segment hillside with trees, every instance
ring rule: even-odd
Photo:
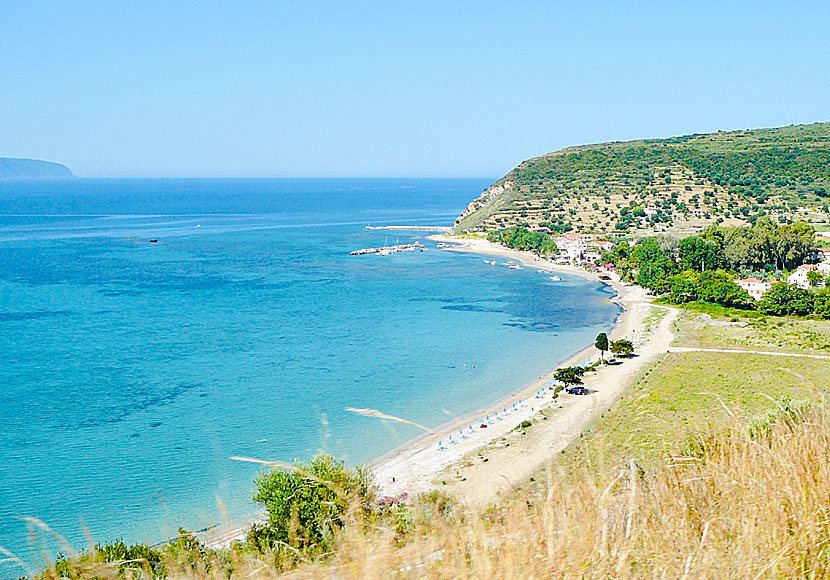
[[[524,161],[474,200],[456,221],[456,231],[487,231],[515,226],[544,227],[554,231],[645,233],[700,228],[711,224],[744,225],[766,215],[781,223],[796,221],[823,223],[830,221],[827,202],[830,195],[830,122],[817,124],[727,132],[572,147]]]

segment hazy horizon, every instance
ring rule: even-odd
[[[172,5],[156,2],[130,6],[49,1],[10,1],[0,5],[0,156],[40,159],[66,164],[79,177],[434,177],[501,176],[523,160],[572,145],[818,122],[830,119],[826,101],[830,80],[824,72],[830,49],[824,23],[830,20],[830,6],[818,3],[741,3],[675,6],[654,2],[626,5],[459,3],[390,6],[376,2],[249,3],[243,8],[188,2]]]

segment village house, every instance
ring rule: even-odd
[[[753,299],[757,301],[761,300],[763,296],[771,287],[771,285],[756,278],[749,278],[745,279],[736,279],[734,283],[746,291]]]
[[[554,239],[558,250],[557,259],[571,263],[577,263],[583,261],[591,261],[595,262],[600,259],[602,251],[613,248],[614,243],[607,241],[598,241],[599,234],[563,234]]]
[[[796,285],[804,289],[809,289],[811,285],[808,275],[809,272],[818,272],[824,280],[830,273],[830,262],[822,262],[819,264],[804,264],[800,266],[792,273],[788,276],[787,281],[790,284]],[[819,285],[824,285],[823,280]]]

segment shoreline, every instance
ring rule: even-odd
[[[395,496],[405,492],[411,496],[434,488],[434,481],[441,473],[467,456],[489,446],[495,441],[504,438],[525,420],[530,420],[553,402],[552,392],[545,385],[554,369],[563,366],[573,366],[598,355],[599,351],[591,344],[545,370],[538,379],[465,416],[451,420],[429,433],[425,433],[366,464],[375,472],[375,480],[384,495]],[[610,341],[621,338],[632,331],[632,305],[645,303],[645,293],[640,287],[623,285],[614,275],[609,281],[600,280],[598,275],[578,267],[553,264],[528,252],[508,249],[481,239],[459,238],[443,235],[428,236],[428,240],[454,244],[444,250],[504,257],[516,260],[529,267],[574,275],[605,284],[614,290],[615,296],[608,299],[622,308],[608,333]],[[486,430],[476,427],[494,409],[509,409],[508,417],[490,422]],[[444,450],[439,450],[438,443],[447,442],[450,434],[458,438]],[[536,392],[545,386],[545,395],[537,399]],[[459,429],[465,429],[466,438],[460,439]],[[471,435],[470,424],[476,425]],[[560,394],[557,405],[565,395]]]
[[[577,365],[589,357],[593,359],[600,353],[593,345],[589,345],[545,370],[537,379],[475,411],[448,421],[440,426],[409,441],[370,461],[365,465],[375,473],[375,482],[384,496],[398,496],[405,492],[411,497],[435,487],[434,482],[444,472],[468,456],[491,446],[495,440],[504,440],[522,421],[531,420],[543,410],[554,406],[552,391],[543,384],[550,380],[550,375],[556,367]],[[428,236],[428,240],[453,244],[444,251],[471,253],[503,257],[515,260],[528,267],[579,276],[609,286],[616,294],[608,300],[622,308],[608,334],[610,341],[626,336],[630,339],[642,326],[641,308],[634,308],[643,305],[651,310],[642,287],[623,285],[613,273],[610,280],[600,280],[597,274],[574,266],[552,264],[528,252],[508,249],[479,238],[458,238],[443,234]],[[221,525],[206,534],[205,542],[213,547],[226,546],[237,539],[243,539],[252,524],[264,521],[264,511],[261,516],[246,521]],[[478,427],[493,409],[509,409],[507,416],[491,419],[486,430]],[[473,494],[462,493],[474,501],[486,501],[494,498],[494,492],[488,488],[483,493]],[[493,472],[497,464],[488,457],[488,462],[477,464],[483,474]],[[554,405],[560,407],[564,399],[574,396],[560,394]],[[630,360],[623,365],[602,368],[595,376],[611,368],[629,367]],[[497,479],[504,479],[511,485],[516,478],[498,474]],[[546,421],[548,428],[560,420],[555,416]],[[536,392],[544,385],[545,391],[543,398],[536,398]],[[583,418],[586,424],[594,417],[590,412]],[[487,449],[487,456],[496,456],[495,450]],[[593,399],[595,395],[579,398],[586,402]],[[438,441],[448,444],[440,451]],[[449,435],[455,435],[454,443],[449,442]],[[474,426],[473,433],[469,429],[470,424]],[[586,374],[586,384],[591,379]]]

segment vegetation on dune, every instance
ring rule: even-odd
[[[254,500],[264,505],[268,514],[267,522],[262,525],[254,525],[248,535],[248,543],[260,550],[272,550],[282,546],[314,553],[328,550],[331,546],[333,538],[342,527],[349,507],[359,504],[362,510],[370,510],[374,499],[374,490],[371,474],[363,468],[347,469],[343,463],[328,455],[317,455],[307,465],[299,462],[290,469],[273,469],[256,477]]]
[[[579,231],[639,231],[688,226],[692,223],[744,223],[769,214],[784,222],[800,219],[827,221],[826,201],[830,193],[830,123],[771,129],[763,129],[573,147],[522,162],[472,204],[456,222],[457,231],[473,228],[492,230],[523,224],[555,228],[572,227]]]

